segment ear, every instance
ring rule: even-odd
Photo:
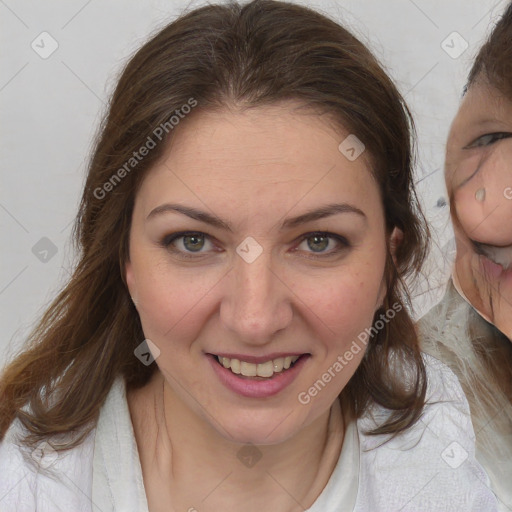
[[[397,250],[403,239],[403,231],[395,226],[389,238],[389,251],[393,260],[393,261],[396,266],[396,254]],[[388,292],[386,285],[386,279],[384,275],[379,292],[378,303],[377,301],[378,308],[376,309],[383,307],[385,298]]]
[[[397,227],[395,227],[390,235],[389,244],[390,253],[393,259],[396,266],[396,253],[398,248],[402,242],[404,237],[403,231]]]
[[[131,262],[127,261],[124,266],[124,279],[133,302],[137,306],[137,290],[136,283]]]

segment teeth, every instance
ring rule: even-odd
[[[240,364],[241,371],[239,372],[243,375],[249,377],[253,377],[257,376],[257,366],[258,365],[245,362],[242,361]]]
[[[273,360],[273,371],[274,373],[278,373],[282,371],[284,367],[284,358],[281,358]]]
[[[272,361],[267,361],[266,363],[255,365],[250,365],[256,367],[256,371],[258,376],[263,377],[272,377],[274,373],[273,365],[273,361],[271,360]]]
[[[219,362],[227,369],[231,369],[232,372],[236,374],[240,374],[247,377],[264,377],[268,378],[272,377],[275,373],[279,373],[290,368],[291,364],[298,360],[300,356],[286,356],[258,364],[254,364],[236,359],[231,359],[224,357],[218,357]]]
[[[231,368],[231,371],[236,374],[240,374],[241,372],[241,364],[239,360],[230,360],[226,358],[223,358],[228,361],[229,365],[228,368]]]

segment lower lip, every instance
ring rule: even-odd
[[[273,378],[269,378],[262,380],[258,380],[234,374],[230,369],[227,369],[220,365],[215,356],[208,354],[208,357],[213,368],[222,383],[230,390],[244,397],[257,398],[264,398],[276,395],[282,391],[293,382],[309,358],[309,355],[304,355],[299,358],[294,365],[287,370],[274,374]]]

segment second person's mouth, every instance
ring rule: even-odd
[[[478,242],[472,240],[472,243],[477,253],[485,257],[497,265],[500,265],[504,271],[512,270],[512,245],[504,247],[496,246],[485,244]]]

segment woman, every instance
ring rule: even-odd
[[[425,350],[448,363],[458,376],[469,400],[477,439],[477,456],[487,470],[503,510],[512,510],[512,352],[512,171],[512,67],[512,4],[510,4],[477,56],[470,73],[464,97],[450,130],[446,155],[446,184],[449,193],[457,250],[453,274],[444,299],[420,321],[421,336]]]
[[[280,2],[257,1],[246,4],[213,5],[194,10],[163,29],[132,58],[121,76],[92,159],[76,226],[81,259],[69,284],[49,310],[33,335],[34,344],[9,365],[0,379],[1,434],[5,436],[0,451],[2,510],[117,510],[121,511],[220,510],[332,511],[337,510],[495,510],[496,503],[475,456],[467,403],[453,373],[432,358],[422,357],[411,319],[404,305],[403,279],[418,269],[424,257],[427,232],[422,217],[418,217],[412,179],[410,116],[397,90],[368,50],[340,25],[306,8]]]

